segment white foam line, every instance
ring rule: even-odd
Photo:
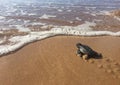
[[[7,54],[16,50],[31,42],[35,42],[34,41],[43,39],[53,36],[62,34],[63,35],[72,35],[87,36],[96,36],[105,35],[116,36],[120,36],[120,31],[115,33],[114,32],[104,31],[96,31],[86,32],[82,32],[70,29],[72,30],[68,29],[70,30],[67,30],[58,28],[60,29],[55,31],[56,30],[54,30],[43,32],[36,32],[38,33],[34,32],[33,32],[28,35],[24,36],[20,36],[14,37],[9,40],[12,42],[19,42],[16,44],[12,45],[8,45],[0,46],[0,55],[2,55]]]
[[[45,25],[46,23],[34,22],[32,23],[30,24],[32,25]]]
[[[16,36],[9,39],[10,42],[15,43],[15,44],[4,45],[0,46],[0,55],[4,55],[17,50],[27,44],[31,42],[38,41],[36,40],[41,40],[52,36],[61,35],[70,35],[85,36],[115,36],[120,37],[120,31],[118,32],[102,31],[92,31],[89,26],[94,25],[94,23],[85,22],[87,23],[86,25],[84,24],[80,26],[75,27],[71,27],[65,26],[67,27],[63,27],[57,28],[59,27],[54,28],[49,31],[37,32],[31,32],[27,35],[23,36]],[[84,30],[81,29],[85,28],[84,29]]]
[[[109,11],[104,11],[106,10],[102,11],[98,12],[100,13],[95,13],[98,15],[106,15],[110,16],[111,15]]]
[[[30,29],[28,28],[23,27],[20,25],[14,25],[16,28],[17,29],[21,32],[30,32]]]
[[[40,17],[38,18],[43,19],[47,19],[57,17],[54,15],[49,15],[45,14]]]
[[[0,40],[0,44],[2,44],[4,41],[5,40]]]
[[[118,32],[102,31],[79,31],[71,29],[61,29],[59,28],[55,30],[51,30],[55,33],[69,35],[73,35],[86,36],[113,36],[120,37],[120,31]]]
[[[33,41],[44,39],[48,37],[50,37],[56,35],[50,32],[46,32],[40,33],[42,32],[38,33],[30,33],[29,35],[23,36],[19,36],[11,38],[10,41],[14,42],[19,41],[17,44],[12,45],[8,45],[0,46],[0,55],[4,55],[14,51],[18,49],[31,42],[35,42]]]
[[[58,12],[63,12],[63,10],[62,9],[58,9]]]
[[[105,31],[97,31],[85,32],[80,32],[74,31],[74,34],[73,32],[69,34],[74,35],[87,36],[113,36],[120,37],[120,32],[117,32],[113,33],[115,32]]]
[[[0,16],[0,19],[5,19],[5,17],[4,16]]]
[[[27,15],[30,15],[28,16],[37,15],[35,13],[31,13]]]
[[[119,21],[120,21],[120,17],[114,16],[115,19]]]
[[[83,20],[78,17],[76,17],[76,20],[80,21]]]
[[[0,34],[4,33],[2,32],[4,31],[0,31]]]

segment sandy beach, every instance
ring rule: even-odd
[[[100,0],[102,1],[96,0],[25,0],[2,0],[0,4],[0,85],[120,85],[120,0]],[[96,58],[91,58],[86,61],[79,56],[77,56],[76,52],[78,49],[76,46],[77,43],[81,43],[90,47],[96,52],[101,53],[102,57],[98,59]],[[95,54],[94,52],[90,54]]]
[[[0,85],[114,85],[120,85],[120,38],[118,37],[105,36],[97,37],[89,37],[69,36],[56,36],[32,43],[11,54],[4,56],[0,57]],[[103,58],[101,59],[91,59],[87,61],[89,62],[84,62],[80,57],[76,56],[76,46],[74,45],[79,42],[80,42],[89,46],[99,53],[102,53]]]

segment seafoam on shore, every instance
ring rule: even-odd
[[[97,25],[93,22],[92,23],[90,22],[85,22],[84,24],[77,26],[73,27],[69,26],[63,26],[57,27],[57,26],[53,28],[49,31],[32,32],[30,30],[29,33],[27,35],[21,36],[15,36],[10,38],[9,41],[10,43],[8,44],[0,45],[0,55],[4,55],[9,53],[15,51],[25,45],[31,42],[32,42],[43,39],[48,38],[52,36],[63,35],[70,35],[85,36],[115,36],[119,37],[120,35],[120,31],[116,32],[104,31],[93,31],[91,27],[89,26],[93,26]],[[3,43],[5,39],[4,38],[0,40],[0,43]],[[1,33],[2,35],[2,32]]]

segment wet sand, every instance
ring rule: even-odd
[[[114,85],[120,85],[120,38],[118,37],[110,37],[106,36],[96,37],[89,37],[69,36],[57,36],[55,37],[49,38],[44,40],[32,43],[22,48],[18,51],[12,54],[10,54],[6,56],[0,57],[0,84],[3,85]],[[91,47],[95,50],[100,53],[102,53],[103,58],[101,59],[91,59],[87,61],[89,62],[84,62],[80,57],[76,56],[76,46],[74,45],[79,42],[89,45]]]

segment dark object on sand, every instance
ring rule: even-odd
[[[88,46],[86,45],[80,44],[82,43],[77,43],[76,45],[78,49],[77,50],[77,55],[78,55],[84,59],[86,60],[90,58],[102,58],[102,55],[99,53],[98,53]]]

